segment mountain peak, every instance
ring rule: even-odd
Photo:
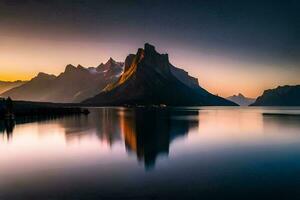
[[[37,76],[38,77],[45,76],[49,75],[43,72],[39,72]]]
[[[155,47],[155,46],[148,43],[146,43],[145,42],[144,47],[145,52],[156,52]]]
[[[118,64],[117,60],[116,62],[111,56],[108,61],[103,65],[101,65],[106,67],[104,68],[109,68],[113,66]]]
[[[247,97],[246,97],[241,93],[236,94],[238,95],[232,95],[234,96],[227,97],[227,99],[236,103],[239,105],[243,106],[247,106],[251,104],[255,101],[255,99]]]
[[[107,62],[108,63],[112,63],[116,62],[111,56]]]
[[[169,63],[169,58],[168,54],[161,54],[156,51],[155,46],[152,45],[148,43],[145,43],[144,48],[144,53],[145,61],[148,62],[155,62],[160,63],[164,65],[168,65]]]
[[[39,72],[37,76],[35,77],[38,78],[55,78],[55,76],[53,75],[48,74],[43,72]]]
[[[104,66],[104,63],[102,62],[96,67],[99,68],[100,68]]]
[[[107,72],[113,70],[111,71],[118,70],[122,70],[123,63],[115,61],[111,56],[108,61],[104,64],[102,63],[99,65],[98,66],[96,69],[98,72]]]
[[[76,67],[74,65],[70,64],[68,64],[65,68],[65,72],[68,72],[76,70]]]
[[[86,68],[81,65],[79,63],[77,66],[78,69],[84,69]]]
[[[150,43],[146,43],[144,46],[144,50],[142,52],[139,48],[138,54],[141,53],[139,54],[144,56],[142,57],[144,57],[146,61],[153,62],[154,56],[155,58],[158,54],[159,56],[158,51],[157,53],[154,46],[149,44]]]
[[[240,97],[245,98],[245,97],[242,93],[238,93],[238,95],[236,96]]]

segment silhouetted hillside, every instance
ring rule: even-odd
[[[37,116],[45,117],[58,116],[69,115],[86,113],[87,115],[87,111],[86,109],[82,109],[78,106],[80,105],[72,104],[60,104],[54,103],[40,102],[18,101],[13,101],[12,106],[12,113],[17,117],[28,116],[32,117]],[[0,119],[4,118],[7,109],[6,107],[6,103],[4,99],[0,99]]]
[[[57,76],[40,73],[35,77],[25,84],[17,88],[12,89],[2,94],[2,96],[7,97],[9,96],[16,100],[36,101],[45,102],[52,102],[63,103],[78,102],[82,101],[87,98],[91,97],[99,93],[108,84],[113,82],[117,80],[121,73],[123,69],[123,63],[116,62],[111,58],[106,64],[102,64],[97,67],[84,68],[83,66],[79,65],[76,67],[72,65],[67,65],[64,72]]]
[[[250,105],[253,106],[300,106],[300,85],[297,85],[293,86],[280,86],[274,89],[265,90],[262,96],[258,97],[254,103]]]

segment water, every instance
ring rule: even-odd
[[[263,199],[276,199],[299,198],[300,191],[300,108],[242,108],[205,107],[201,108],[151,109],[93,108],[89,116],[74,116],[61,118],[31,119],[19,119],[15,125],[0,123],[0,199],[160,199]]]

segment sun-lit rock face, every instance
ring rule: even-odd
[[[130,68],[132,63],[136,56],[135,54],[131,54],[127,56],[125,60],[124,72],[125,72]]]
[[[169,61],[168,54],[160,54],[156,51],[154,46],[146,43],[143,49],[139,48],[136,54],[131,54],[126,58],[124,72],[120,77],[117,82],[110,84],[98,95],[83,102],[85,103],[106,105],[143,104],[150,105],[155,104],[178,105],[236,105],[231,102],[225,100],[219,97],[212,95],[198,85],[198,80],[188,75],[188,73],[171,65]]]
[[[143,74],[143,67],[151,68],[164,77],[173,75],[179,80],[185,84],[190,87],[199,88],[198,80],[196,78],[189,76],[187,72],[181,69],[177,68],[170,64],[168,54],[161,54],[157,53],[154,46],[146,43],[143,49],[139,48],[136,54],[130,54],[126,57],[125,62],[124,72],[120,78],[118,83],[114,83],[106,88],[106,90],[110,90],[117,85],[123,84],[133,73],[142,71]],[[144,69],[147,70],[149,69]]]

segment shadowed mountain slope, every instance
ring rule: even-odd
[[[287,86],[280,86],[274,89],[265,90],[262,96],[258,97],[254,103],[250,105],[253,106],[300,106],[300,85],[291,86],[285,85]]]

